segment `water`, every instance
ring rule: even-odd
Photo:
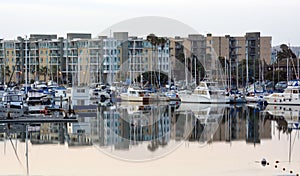
[[[300,153],[298,149],[300,145],[298,125],[299,119],[298,107],[261,107],[246,105],[239,106],[221,105],[210,105],[180,104],[175,103],[171,105],[165,104],[155,104],[145,105],[138,103],[119,103],[112,106],[100,106],[96,109],[82,110],[79,114],[79,123],[57,123],[27,124],[27,131],[25,124],[0,124],[0,164],[0,175],[41,175],[265,175],[295,175],[300,173]],[[266,162],[264,167],[261,162],[264,158]],[[26,130],[29,135],[26,139]],[[28,147],[25,146],[28,138]]]

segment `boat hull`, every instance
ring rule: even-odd
[[[122,94],[120,95],[121,101],[125,101],[140,102],[148,102],[150,101],[150,97],[133,96],[131,96],[126,94]]]
[[[180,94],[180,96],[179,96],[181,100],[181,102],[186,103],[195,103],[212,104],[225,104],[230,103],[230,99],[229,98],[224,96],[225,97],[215,98],[210,98],[196,94]]]

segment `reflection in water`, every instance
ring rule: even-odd
[[[196,141],[202,144],[211,143],[214,141],[224,141],[229,142],[237,140],[244,140],[249,143],[259,143],[261,138],[271,138],[271,122],[264,120],[263,114],[256,108],[245,106],[238,107],[227,105],[201,104],[188,104],[184,103],[180,105],[175,103],[174,105],[164,104],[148,104],[123,102],[109,106],[100,106],[95,109],[90,109],[79,112],[78,123],[53,123],[29,124],[29,136],[31,144],[64,144],[65,142],[70,146],[98,145],[101,147],[113,147],[114,150],[126,150],[133,146],[138,145],[143,142],[147,143],[147,149],[153,151],[168,144],[171,140],[178,141]],[[25,140],[25,124],[3,124],[1,127],[1,133],[9,134],[18,139]]]
[[[292,132],[299,129],[299,113],[294,110],[269,106],[264,109],[260,107],[248,105],[237,106],[225,105],[201,104],[188,104],[175,102],[171,104],[147,104],[122,102],[108,106],[94,106],[90,109],[84,109],[78,112],[78,123],[45,123],[23,124],[0,124],[0,139],[4,144],[4,154],[8,144],[16,148],[18,143],[12,140],[26,142],[26,136],[32,145],[61,144],[71,147],[86,146],[93,146],[111,156],[125,160],[137,161],[154,159],[166,155],[175,149],[184,142],[191,142],[196,143],[200,146],[211,145],[217,142],[223,142],[226,144],[231,144],[236,141],[243,141],[254,146],[261,143],[262,139],[272,139],[272,121],[275,121],[277,130],[283,134],[289,134],[291,143],[292,141]],[[290,147],[289,161],[291,157],[292,144]],[[297,140],[294,136],[293,140]]]

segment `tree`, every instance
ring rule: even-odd
[[[283,59],[290,58],[294,59],[297,58],[295,53],[285,44],[281,44],[280,47],[281,51],[277,52],[277,61],[279,61]]]
[[[150,42],[152,50],[151,66],[151,68],[152,70],[150,71],[153,71],[152,67],[153,59],[153,53],[155,53],[156,48],[158,44],[158,37],[153,34],[149,34],[147,37],[147,41]],[[158,62],[154,61],[154,66],[156,69],[156,63]],[[151,78],[151,84],[153,84],[152,80]],[[150,77],[152,78],[152,75]],[[152,72],[150,73],[152,74]]]
[[[44,81],[46,81],[46,78],[48,70],[46,66],[41,66],[43,67],[40,67],[38,71],[39,75],[43,75],[44,77]]]
[[[5,80],[7,83],[7,77],[10,77],[11,75],[11,71],[8,65],[4,67],[1,67],[1,77],[2,77],[1,81],[3,84]],[[4,72],[5,70],[5,74]]]
[[[297,57],[295,53],[285,44],[281,44],[280,47],[281,51],[278,51],[276,57],[277,55],[277,65],[281,60],[286,59],[287,59],[287,63],[288,65],[292,65],[294,69],[295,73],[295,76],[298,77],[300,76],[298,75],[297,75],[295,66],[294,61],[294,59],[297,59]],[[290,70],[286,70],[285,74],[288,74],[286,73]],[[289,63],[292,62],[291,64]],[[281,74],[280,76],[282,76]]]
[[[157,39],[158,46],[159,44],[161,47],[161,58],[159,62],[160,66],[159,64],[159,79],[158,77],[159,86],[161,86],[161,77],[160,79],[161,70],[162,60],[163,52],[166,42],[167,44],[167,39],[163,37],[161,37]]]
[[[9,67],[10,66],[5,66],[5,78],[10,76],[11,75],[11,71]],[[7,80],[6,78],[5,80]]]

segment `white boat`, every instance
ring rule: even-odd
[[[11,118],[15,118],[19,117],[24,116],[24,114],[28,112],[28,107],[23,98],[23,94],[22,94],[18,92],[6,92],[3,94],[2,101],[0,104],[0,118],[3,119]]]
[[[60,100],[64,101],[68,99],[67,94],[67,89],[65,87],[61,86],[57,87],[53,87],[51,91],[49,92],[53,91],[54,92],[54,96],[55,100],[60,101]]]
[[[180,98],[178,94],[178,91],[174,90],[171,90],[165,93],[165,94],[169,99],[171,101],[180,101]]]
[[[169,101],[170,100],[170,96],[169,98],[165,93],[157,92],[155,93],[150,93],[150,101],[154,102],[157,101]]]
[[[91,101],[92,100],[100,100],[100,102],[104,102],[106,99],[110,99],[110,95],[108,89],[107,90],[106,86],[100,86],[102,87],[90,88],[89,92]]]
[[[264,96],[264,100],[267,101],[268,104],[273,105],[300,105],[300,86],[297,86],[289,85],[284,91],[283,93],[274,93],[267,96]]]
[[[186,92],[180,92],[179,90],[179,96],[181,100],[181,102],[192,103],[230,103],[230,97],[226,96],[225,95],[225,90],[223,90],[218,87],[216,82],[211,82],[203,81],[199,83],[199,84],[194,90],[194,91],[190,93],[185,91]]]
[[[127,92],[123,93],[120,94],[120,97],[122,101],[130,101],[145,102],[149,102],[151,98],[150,95],[149,91],[145,90],[135,87],[128,87]]]
[[[48,94],[46,94],[36,91],[29,91],[27,95],[26,101],[28,105],[28,112],[31,114],[39,114],[47,107],[49,107],[54,106],[55,101],[53,99],[52,95]]]
[[[264,99],[262,95],[249,95],[245,96],[246,101],[249,103],[255,103],[264,101]]]
[[[5,85],[0,85],[0,98],[1,100],[5,91],[6,87]]]

